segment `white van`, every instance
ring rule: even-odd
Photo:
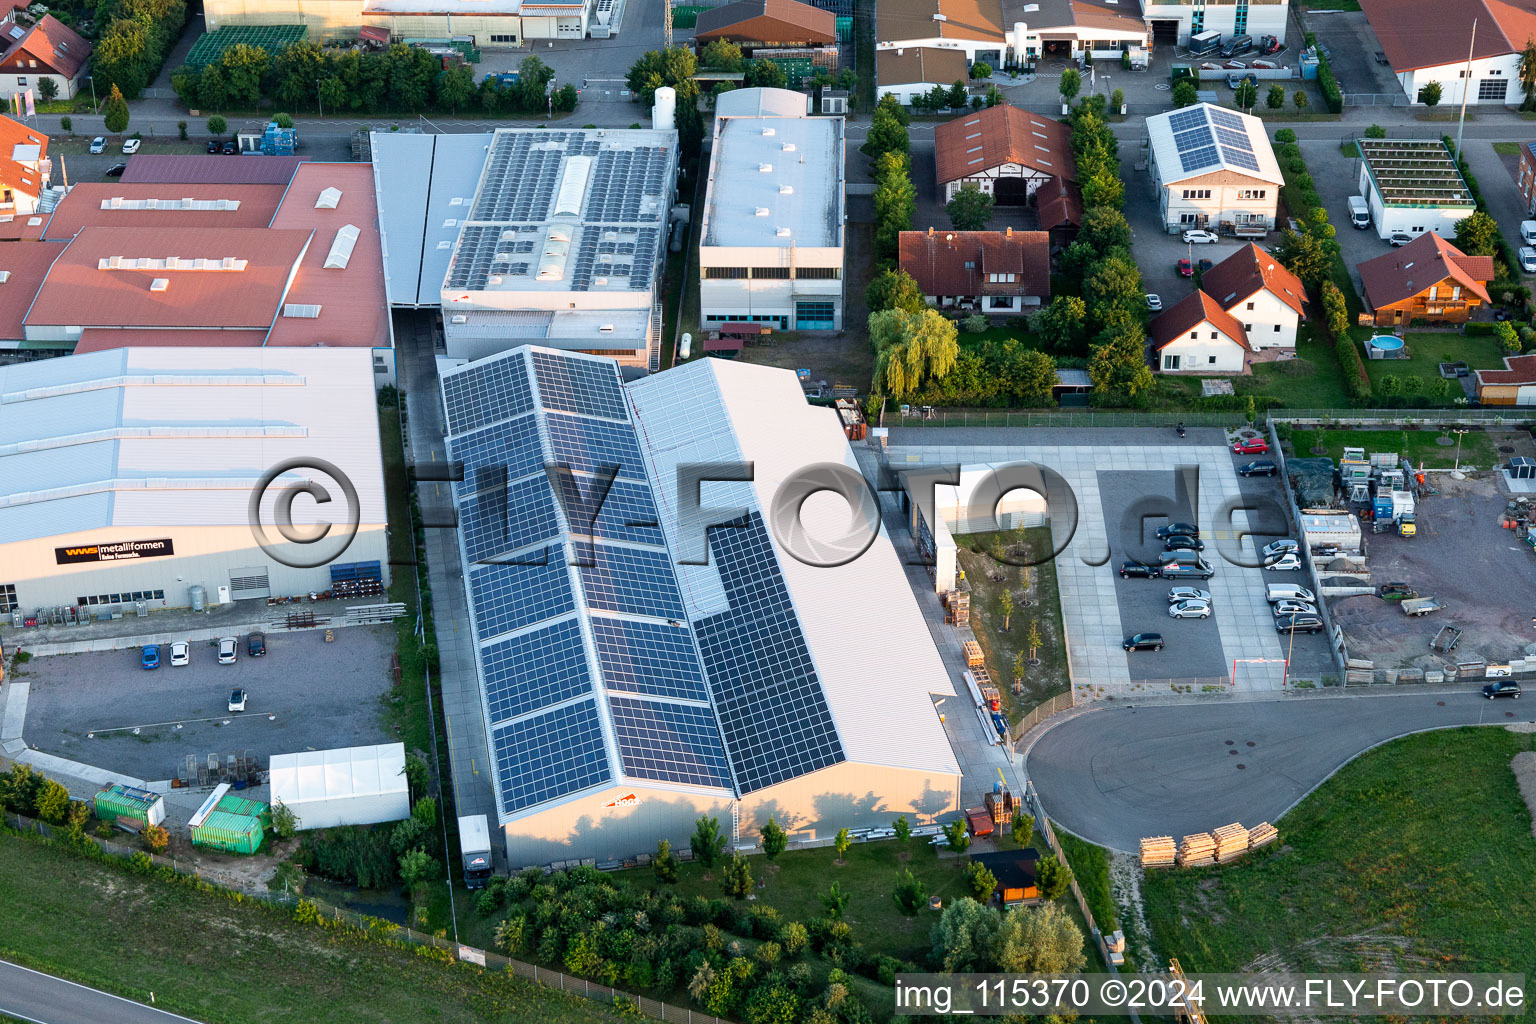
[[[1370,214],[1369,207],[1364,197],[1357,195],[1347,197],[1351,224],[1357,229],[1363,229],[1370,226]]]
[[[1526,220],[1521,222],[1519,230],[1522,241],[1527,245],[1536,245],[1536,220]]]
[[[1272,604],[1284,600],[1297,600],[1315,604],[1315,595],[1307,588],[1299,585],[1286,583],[1271,583],[1266,585],[1266,600]]]

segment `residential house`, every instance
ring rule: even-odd
[[[1523,99],[1518,72],[1520,57],[1528,39],[1536,35],[1536,6],[1528,0],[1457,0],[1451,4],[1441,0],[1360,0],[1360,5],[1375,32],[1394,75],[1410,103],[1419,104],[1424,87],[1434,81],[1441,86],[1440,108],[1454,109],[1462,104],[1465,84],[1472,84],[1465,93],[1468,104],[1517,104]]]
[[[91,43],[48,13],[30,25],[20,10],[13,10],[0,23],[0,40],[7,46],[0,60],[0,97],[7,98],[33,89],[35,99],[41,101],[42,94],[38,87],[41,80],[48,79],[55,83],[57,99],[72,99],[84,80],[82,73],[93,48]]]
[[[938,232],[931,228],[925,232],[916,231],[902,232],[899,237],[899,266],[917,281],[928,301],[944,308],[970,309],[985,315],[1018,315],[1037,309],[1050,295],[1049,235],[1040,231],[962,231]]]
[[[695,44],[701,51],[711,41],[719,39],[735,43],[747,52],[762,48],[793,48],[836,45],[835,14],[795,0],[736,0],[738,1],[699,12],[694,36]]]
[[[1245,372],[1247,355],[1252,351],[1244,325],[1204,291],[1195,291],[1156,317],[1149,326],[1148,334],[1157,355],[1157,367],[1161,372],[1192,374]]]
[[[1197,227],[1242,237],[1261,237],[1275,226],[1277,206],[1283,179],[1262,122],[1258,118],[1206,103],[1153,115],[1145,120],[1151,155],[1150,168],[1163,223],[1170,233]]]
[[[1255,350],[1295,347],[1298,324],[1305,314],[1305,289],[1301,281],[1270,254],[1250,243],[1202,274],[1201,289],[1216,301],[1218,305],[1243,325],[1250,347]]]
[[[47,158],[48,136],[10,118],[0,116],[0,217],[11,219],[30,216],[37,212],[40,193],[50,183],[51,163]]]
[[[1477,396],[1483,406],[1536,406],[1536,354],[1504,357],[1505,370],[1474,370]]]
[[[948,88],[955,82],[968,80],[968,70],[964,53],[958,50],[935,47],[914,47],[878,51],[876,55],[877,79],[877,98],[894,95],[903,106],[911,106],[917,97],[927,94],[936,86]]]
[[[998,206],[1025,206],[1038,195],[1042,206],[1049,198],[1055,206],[1042,212],[1041,227],[1058,227],[1064,218],[1075,224],[1081,219],[1081,199],[1076,187],[1076,166],[1070,142],[1070,129],[1063,123],[1005,104],[972,112],[937,126],[933,131],[937,180],[946,203],[967,183],[992,196]]]
[[[1397,249],[1359,264],[1366,313],[1361,318],[1380,327],[1411,325],[1416,322],[1465,323],[1478,307],[1490,301],[1487,286],[1495,276],[1492,256],[1468,256],[1432,231]]]

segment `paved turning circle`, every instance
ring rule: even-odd
[[[1355,754],[1398,735],[1438,727],[1514,722],[1530,716],[1524,709],[1484,700],[1474,690],[1449,693],[1379,694],[1181,705],[1107,708],[1071,718],[1045,733],[1028,753],[1025,767],[1052,819],[1077,835],[1112,849],[1136,852],[1141,837],[1170,835],[1176,838],[1238,821],[1250,827],[1262,821],[1276,823],[1282,814]]]

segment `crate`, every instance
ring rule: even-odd
[[[962,648],[968,668],[982,665],[984,661],[982,650],[978,642],[974,640],[967,640],[962,643]]]
[[[1146,837],[1140,840],[1140,852],[1142,867],[1160,867],[1174,865],[1176,858],[1176,844],[1171,836],[1160,836],[1158,837]]]

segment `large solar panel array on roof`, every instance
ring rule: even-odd
[[[665,544],[656,510],[648,485],[619,479],[613,480],[606,494],[601,493],[601,480],[589,475],[562,472],[558,477],[562,506],[565,510],[567,524],[572,534],[661,546]]]
[[[465,555],[472,563],[481,564],[506,559],[512,551],[517,561],[544,561],[543,554],[521,550],[537,543],[556,540],[560,531],[553,497],[546,478],[535,476],[507,486],[480,491],[459,501],[459,528],[463,536]]]
[[[630,777],[728,788],[731,779],[713,714],[708,707],[643,700],[614,696],[608,699],[624,772]]]
[[[443,387],[449,434],[457,434],[528,412],[532,407],[532,395],[524,365],[521,360],[494,360],[444,378]]]
[[[1182,171],[1187,174],[1206,167],[1225,165],[1255,171],[1260,168],[1246,124],[1240,117],[1228,111],[1206,105],[1176,112],[1169,120],[1176,152],[1179,157]]]
[[[464,434],[450,435],[447,443],[449,458],[464,464],[464,481],[455,485],[455,494],[466,496],[478,490],[477,477],[483,467],[505,467],[505,480],[514,481],[530,475],[543,473],[545,459],[536,419],[531,413],[521,417],[477,429]]]
[[[592,360],[576,360],[541,351],[532,351],[532,358],[542,406],[547,410],[626,420],[628,413],[616,364]]]
[[[591,625],[603,682],[609,689],[701,701],[708,701],[708,693],[688,626],[635,621],[594,615]]]
[[[495,725],[570,699],[590,690],[592,686],[581,629],[575,619],[568,619],[486,645],[481,652],[491,724]]]
[[[682,601],[669,555],[666,551],[624,547],[599,542],[592,545],[591,564],[580,567],[578,571],[589,608],[680,621],[684,616]]]
[[[575,609],[575,598],[567,566],[556,549],[545,564],[488,565],[470,572],[471,596],[480,637],[484,640],[551,618],[566,614]]]
[[[491,735],[504,808],[512,812],[609,781],[612,777],[595,701],[589,699],[510,723]]]
[[[644,468],[632,424],[557,413],[547,413],[545,419],[550,438],[553,461],[584,473],[601,473],[616,467],[618,477],[636,480],[645,480]]]

